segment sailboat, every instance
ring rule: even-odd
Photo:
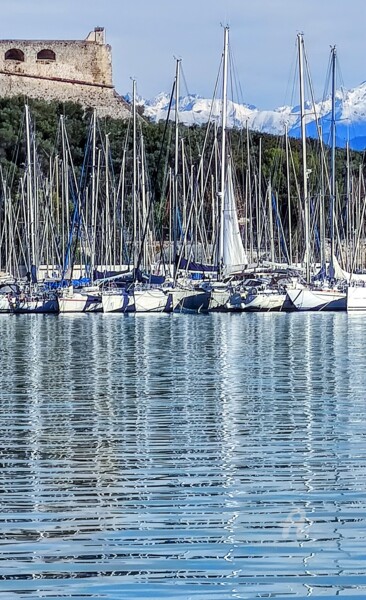
[[[14,313],[58,313],[58,304],[56,295],[42,288],[38,281],[38,277],[39,257],[40,258],[38,233],[40,228],[39,199],[38,165],[34,132],[31,126],[30,114],[28,105],[26,103],[25,108],[26,140],[26,170],[24,176],[25,180],[26,198],[25,197],[26,212],[24,216],[25,225],[25,233],[27,248],[27,280],[18,294],[11,298],[11,308]]]
[[[154,283],[154,276],[150,275],[144,276],[146,271],[151,273],[152,235],[152,200],[149,193],[147,182],[144,138],[141,130],[139,149],[137,143],[136,81],[133,79],[132,110],[133,128],[132,126],[133,141],[132,148],[133,152],[132,208],[132,217],[130,241],[130,254],[128,258],[129,266],[132,262],[132,269],[129,273],[129,279],[122,277],[116,277],[113,282],[107,280],[102,292],[102,298],[103,312],[125,313],[130,312],[162,312],[167,310],[170,303],[170,297],[168,291],[159,285]]]
[[[222,100],[221,123],[221,144],[220,153],[221,157],[220,186],[217,195],[219,203],[218,212],[219,217],[216,235],[216,249],[217,281],[212,280],[203,287],[209,292],[208,301],[208,310],[213,311],[219,311],[226,310],[233,292],[232,280],[242,274],[248,262],[240,230],[234,188],[232,159],[227,149],[227,96],[228,74],[229,40],[229,26],[224,26],[224,37],[222,69]]]
[[[347,312],[362,312],[366,311],[366,273],[350,273],[342,269],[337,260],[335,260],[334,269],[335,267],[335,276],[345,281],[347,285],[346,292],[346,308]]]
[[[330,253],[330,264],[328,270],[328,277],[318,282],[310,282],[310,209],[307,184],[308,173],[306,159],[306,139],[304,93],[303,63],[304,45],[303,35],[298,33],[298,43],[300,90],[301,131],[303,154],[303,170],[305,237],[306,285],[300,288],[288,289],[285,306],[287,310],[314,311],[346,310],[346,292],[343,285],[337,285],[334,275],[334,262],[335,258],[334,245],[334,203],[336,191],[335,172],[335,145],[336,141],[335,126],[336,50],[334,46],[331,51],[332,77],[332,111],[331,134],[331,165],[330,188],[330,218],[331,222],[330,229],[331,248]],[[327,265],[322,265],[325,271]]]
[[[218,276],[216,282],[210,282],[211,295],[210,302],[210,310],[258,311],[263,310],[281,310],[286,296],[285,290],[279,285],[270,285],[273,279],[272,277],[254,281],[255,287],[248,281],[248,277],[253,277],[248,272],[248,258],[239,224],[234,185],[234,171],[232,159],[227,149],[226,123],[227,119],[227,103],[228,39],[229,29],[225,27],[224,38],[222,120],[221,125],[221,166],[220,189],[218,195],[220,203],[217,253]]]

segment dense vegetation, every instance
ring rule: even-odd
[[[261,172],[260,193],[264,196],[269,182],[277,195],[280,209],[283,217],[287,206],[289,180],[291,198],[297,198],[293,205],[294,219],[298,218],[297,204],[301,191],[302,175],[301,171],[302,159],[301,144],[299,140],[291,140],[288,148],[290,160],[289,172],[286,165],[286,150],[284,138],[242,130],[231,130],[229,136],[229,146],[236,172],[237,184],[242,196],[255,193],[259,172]],[[51,158],[60,152],[60,115],[64,118],[76,174],[80,174],[91,125],[91,112],[73,103],[46,102],[41,100],[30,100],[29,104],[39,157],[44,172],[47,177]],[[141,144],[141,134],[143,134],[147,167],[151,189],[157,205],[163,204],[167,186],[167,175],[174,162],[174,122],[154,124],[139,115],[138,122],[138,143]],[[26,157],[24,97],[0,100],[0,159],[3,175],[10,187],[19,179]],[[124,149],[126,158],[126,174],[131,170],[132,150],[132,123],[107,118],[98,121],[98,144],[105,144],[105,135],[109,133],[110,155],[116,180],[120,174]],[[215,129],[196,126],[190,127],[180,126],[179,137],[184,140],[185,152],[185,168],[198,171],[199,160],[203,152],[205,165],[203,171],[215,172],[212,150],[215,144]],[[311,193],[318,189],[322,171],[329,169],[329,149],[322,150],[318,142],[308,141],[309,188]],[[352,152],[347,168],[346,151],[337,150],[336,161],[336,178],[340,197],[345,194],[346,174],[358,175],[360,165],[364,165],[364,154]],[[216,132],[216,138],[220,139],[220,131]]]

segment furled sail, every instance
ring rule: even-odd
[[[336,257],[333,255],[334,278],[340,280],[344,280],[348,282],[361,282],[366,283],[366,274],[350,273],[342,269]]]
[[[244,248],[238,221],[233,182],[231,162],[229,159],[228,163],[224,198],[223,217],[222,228],[223,226],[222,270],[223,276],[227,277],[236,273],[242,272],[248,263],[247,256]]]

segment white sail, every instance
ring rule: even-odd
[[[222,250],[223,274],[226,277],[244,270],[248,263],[247,256],[244,249],[238,221],[233,182],[232,173],[231,162],[229,159],[227,167],[227,173],[224,198],[223,219],[222,228],[223,226],[223,246]]]
[[[344,280],[350,282],[356,283],[357,282],[362,283],[366,283],[366,274],[350,273],[342,269],[336,257],[337,256],[333,256],[333,261],[334,275],[335,279]]]

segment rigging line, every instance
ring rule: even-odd
[[[143,255],[143,247],[144,243],[147,233],[148,228],[148,224],[151,214],[152,209],[152,205],[155,203],[158,189],[158,177],[160,165],[163,153],[163,148],[168,127],[169,120],[176,84],[176,80],[173,83],[168,110],[167,116],[163,133],[163,138],[161,142],[160,152],[159,155],[154,174],[152,179],[154,183],[153,184],[152,192],[149,201],[148,209],[144,226],[143,236],[142,236],[137,262],[135,266],[138,272],[142,259]],[[161,237],[159,241],[160,249],[161,253],[163,253],[163,242]]]
[[[341,98],[343,104],[346,99],[347,94],[345,86],[344,80],[341,68],[338,52],[337,51],[336,60],[336,70],[338,77],[340,88]],[[346,142],[350,143],[351,137],[351,132],[355,133],[356,131],[355,124],[347,117],[343,120],[345,120],[347,124],[347,138]]]
[[[129,120],[128,118],[128,124],[126,130],[125,138],[123,147],[121,167],[119,175],[118,183],[117,188],[117,198],[119,195],[121,190],[122,184],[122,177],[124,177],[124,164],[123,162],[126,157],[127,154],[128,142],[130,134],[130,130],[132,121],[131,117]]]
[[[212,97],[210,105],[210,109],[207,121],[206,130],[206,134],[204,142],[203,149],[199,148],[198,141],[196,145],[196,152],[200,153],[200,152],[204,153],[205,149],[205,144],[207,140],[207,133],[209,130],[212,123],[213,118],[213,114],[215,106],[216,97],[218,90],[219,85],[222,66],[223,57],[222,55],[219,67],[215,83]],[[188,95],[191,95],[188,88],[183,68],[181,65],[181,70],[183,82]],[[190,141],[192,136],[192,132],[189,128],[186,133],[189,140]],[[200,125],[195,118],[194,114],[195,125]],[[190,143],[190,147],[194,145]],[[196,135],[194,140],[197,140]]]
[[[244,104],[244,97],[243,93],[240,79],[237,75],[238,71],[236,64],[235,56],[233,52],[231,44],[229,44],[229,67],[231,75],[231,81],[234,81],[235,86],[232,83],[232,99],[236,98],[240,104]],[[234,90],[235,88],[236,95],[234,95]]]
[[[316,125],[321,158],[323,159],[324,163],[324,168],[327,185],[329,189],[331,188],[330,175],[327,161],[326,160],[326,153],[321,133],[321,128],[319,122],[319,118],[318,113],[315,109],[315,100],[314,89],[312,83],[309,66],[308,59],[305,47],[304,48],[304,56],[308,83],[310,91],[311,99],[315,121]]]
[[[290,106],[294,106],[294,104],[297,104],[297,99],[295,102],[295,97],[297,98],[297,83],[299,75],[298,72],[298,61],[297,46],[297,42],[295,42],[295,51],[293,55],[292,63],[290,65],[285,91],[282,102],[283,106],[287,106],[288,101]],[[290,125],[288,117],[285,112],[283,119],[283,127],[285,127],[286,122]],[[292,81],[291,94],[290,93],[290,84]]]

